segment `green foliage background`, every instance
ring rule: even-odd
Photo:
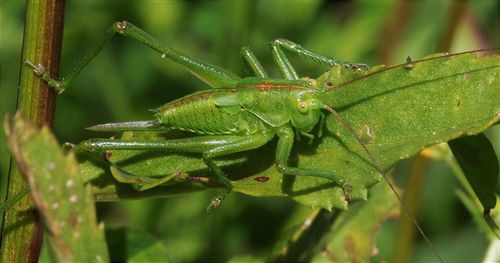
[[[63,76],[113,21],[129,20],[174,48],[188,54],[227,68],[240,75],[249,75],[239,57],[239,47],[249,45],[272,75],[278,76],[269,51],[268,42],[279,37],[290,39],[308,48],[342,60],[372,64],[394,64],[403,62],[408,55],[415,59],[438,51],[448,32],[447,24],[456,25],[449,51],[454,52],[500,46],[499,2],[492,0],[468,1],[462,20],[453,23],[453,1],[422,0],[402,5],[395,1],[276,1],[96,1],[75,0],[67,2],[61,71]],[[203,212],[214,192],[203,192],[164,199],[98,204],[98,215],[112,230],[110,254],[119,260],[124,248],[117,237],[143,236],[144,243],[135,245],[137,253],[162,253],[172,261],[227,260],[235,256],[251,254],[265,257],[280,236],[291,226],[302,221],[311,210],[283,198],[255,198],[233,193],[225,200],[221,209],[208,216]],[[171,63],[162,61],[157,54],[138,44],[118,36],[83,72],[68,91],[58,98],[54,132],[61,142],[77,142],[97,135],[82,128],[104,122],[149,119],[151,115],[148,110],[179,97],[209,87]],[[432,165],[425,182],[419,219],[438,249],[446,258],[455,262],[477,262],[484,254],[487,242],[474,224],[471,217],[454,193],[459,184],[444,162],[437,162]],[[14,112],[15,107],[24,15],[24,1],[5,0],[0,5],[0,112]],[[393,220],[384,225],[378,238],[380,250],[376,260],[390,259],[397,229]],[[290,56],[300,75],[316,77],[326,70],[300,58]],[[9,157],[1,133],[0,138],[0,197],[5,193],[5,176],[8,170]],[[401,162],[395,169],[397,183],[404,186],[412,159]],[[418,242],[414,252],[415,261],[424,261],[433,256],[425,243]],[[497,125],[487,132],[498,154],[500,150],[500,130]],[[137,231],[132,233],[123,231],[124,225]],[[144,244],[156,244],[150,248]]]

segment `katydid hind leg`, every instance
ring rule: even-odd
[[[135,40],[143,44],[160,53],[162,58],[167,58],[183,67],[188,71],[209,85],[214,88],[233,88],[241,78],[233,73],[220,67],[207,63],[183,54],[165,45],[161,42],[141,29],[131,23],[126,21],[125,21],[115,23],[116,29],[120,34]]]
[[[90,139],[79,144],[74,148],[79,151],[102,152],[109,150],[147,150],[173,152],[198,153],[203,154],[203,160],[212,171],[219,183],[223,185],[228,192],[232,189],[232,184],[213,160],[213,158],[257,148],[265,144],[273,138],[273,134],[267,133],[259,133],[257,134],[243,136],[229,135],[217,135],[203,136],[170,140],[154,141],[125,140],[103,139]]]
[[[102,36],[90,49],[84,56],[83,58],[76,63],[72,70],[59,80],[55,79],[48,74],[43,65],[34,63],[30,61],[24,61],[24,64],[32,68],[35,74],[45,81],[48,85],[56,90],[59,94],[65,91],[71,84],[75,78],[82,70],[102,49],[117,32],[115,29],[115,24],[110,26]]]
[[[209,166],[222,183],[225,185],[228,192],[232,189],[232,185],[219,167],[214,163],[213,158],[230,154],[244,151],[258,148],[264,145],[274,137],[274,134],[264,133],[258,133],[256,134],[244,136],[239,140],[234,141],[230,143],[213,148],[203,153],[203,159],[205,163]]]
[[[113,37],[117,33],[135,40],[148,47],[160,53],[162,58],[167,58],[183,67],[188,71],[209,85],[214,88],[233,88],[241,78],[229,71],[222,68],[185,55],[168,47],[155,38],[129,22],[124,21],[114,23],[107,29],[105,34],[101,38],[73,68],[69,73],[59,80],[53,78],[47,73],[42,65],[35,65],[35,63],[28,61],[23,62],[28,66],[34,69],[35,74],[48,83],[48,85],[54,88],[61,94],[71,84],[74,79],[81,71],[103,48]]]

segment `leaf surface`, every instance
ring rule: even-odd
[[[367,71],[356,71],[339,67],[334,67],[316,80],[319,87],[326,87],[330,90],[322,95],[323,101],[338,111],[365,143],[383,169],[388,169],[398,161],[412,156],[427,146],[447,141],[465,135],[482,132],[500,119],[500,82],[499,77],[500,59],[498,55],[480,56],[468,53],[444,57],[436,57],[398,67],[386,68],[379,66]],[[323,137],[308,145],[307,140],[297,141],[294,145],[289,165],[312,169],[333,171],[347,183],[341,187],[326,179],[311,177],[297,177],[279,174],[274,164],[276,139],[258,149],[221,158],[216,161],[233,182],[235,191],[257,196],[286,196],[314,208],[346,208],[350,200],[367,199],[367,189],[382,179],[354,137],[332,116],[328,113]],[[182,171],[192,176],[212,177],[199,155],[136,151],[113,151],[111,159],[127,171],[142,176],[164,177]],[[217,186],[214,181],[204,184],[174,180],[175,184],[160,186],[144,192],[134,192],[130,185],[119,185],[113,182],[105,165],[97,167],[94,162],[85,161],[83,167],[87,180],[93,180],[98,198],[107,199],[165,195]],[[142,139],[161,140],[185,136],[177,133],[129,132],[123,134],[123,139]]]

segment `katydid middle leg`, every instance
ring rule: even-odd
[[[252,70],[257,77],[262,78],[267,78],[269,77],[267,73],[257,58],[254,54],[250,49],[250,48],[245,46],[240,50],[241,55],[244,60]]]
[[[34,69],[35,74],[39,75],[50,86],[54,88],[60,93],[64,91],[81,71],[102,49],[105,45],[117,33],[135,40],[160,53],[162,58],[167,58],[183,67],[188,71],[209,85],[214,88],[233,88],[241,78],[231,72],[219,67],[193,58],[176,51],[165,45],[155,38],[129,22],[124,21],[114,23],[108,28],[103,36],[77,64],[73,68],[67,75],[59,80],[54,79],[47,73],[42,65],[36,65],[29,61],[25,61],[26,64]]]

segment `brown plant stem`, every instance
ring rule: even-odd
[[[378,62],[385,64],[389,64],[391,60],[391,56],[396,47],[401,40],[411,18],[414,11],[415,1],[400,0],[397,4],[396,8],[391,14],[390,19],[388,19],[387,24],[384,29],[381,33],[379,45],[378,49],[379,51]]]
[[[41,64],[53,76],[57,78],[62,38],[65,0],[28,0],[26,8],[26,19],[23,42],[22,61],[28,60],[36,64]],[[0,262],[37,262],[42,240],[42,227],[37,213],[33,210],[21,211],[15,208],[5,210],[3,223],[1,227]],[[54,118],[55,106],[55,91],[38,78],[29,67],[21,64],[19,88],[17,102],[17,109],[23,116],[39,126],[45,125],[52,126]],[[7,199],[22,191],[27,187],[16,164],[11,160],[9,173]],[[29,207],[32,203],[30,196],[25,196],[15,207]]]
[[[448,52],[452,44],[457,28],[460,23],[460,21],[464,15],[466,8],[467,4],[467,0],[462,0],[460,1],[454,1],[450,13],[449,18],[447,22],[446,28],[445,28],[440,42],[437,51],[442,52]]]

